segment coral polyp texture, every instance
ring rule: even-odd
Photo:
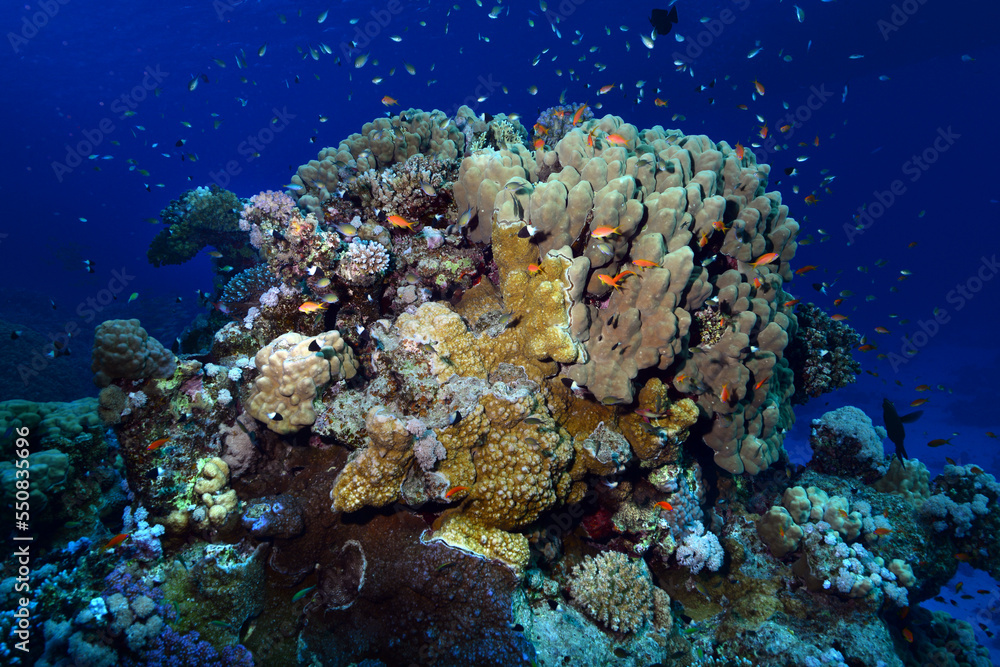
[[[96,328],[91,369],[95,373],[94,382],[98,387],[106,387],[115,379],[127,379],[164,378],[173,375],[175,367],[175,359],[172,353],[164,348],[156,339],[149,336],[138,320],[107,320]]]
[[[863,665],[978,664],[982,653],[965,625],[920,609],[965,564],[1000,577],[1000,485],[982,468],[963,460],[935,477],[921,461],[884,455],[885,434],[862,409],[840,405],[812,423],[810,464],[793,466],[785,449],[796,405],[854,380],[857,334],[812,306],[800,307],[788,292],[799,229],[780,193],[769,190],[770,167],[739,146],[660,127],[642,129],[580,103],[546,109],[529,132],[515,116],[408,109],[373,121],[297,169],[286,192],[269,190],[241,199],[216,187],[191,190],[170,205],[149,257],[157,264],[185,261],[210,244],[217,278],[210,306],[169,352],[135,320],[111,320],[98,326],[91,360],[100,395],[71,403],[0,402],[1,426],[17,430],[17,461],[0,462],[0,492],[9,504],[26,495],[43,534],[30,576],[38,664],[485,665]],[[13,599],[16,571],[7,569],[0,599]],[[0,636],[9,637],[18,620],[0,613]],[[19,487],[21,469],[32,478],[30,491]]]

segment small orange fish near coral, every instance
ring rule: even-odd
[[[903,628],[902,634],[905,640],[909,643],[913,643],[914,639],[913,632],[908,628]]]
[[[603,86],[599,89],[597,94],[602,95],[607,93],[611,91],[615,86],[615,84],[611,84]]]
[[[877,349],[877,346],[872,344],[866,344],[859,347],[858,350],[862,352],[866,352],[871,351]]]
[[[464,491],[468,491],[468,487],[462,486],[455,486],[448,490],[445,494],[445,499],[450,499],[454,495],[460,492]]]
[[[764,86],[760,82],[755,79],[753,83],[758,94],[763,95],[765,94],[765,90]]]
[[[954,553],[956,559],[963,562],[967,562],[971,560],[970,554],[964,552]]]
[[[732,395],[728,388],[728,384],[725,383],[720,395],[720,399],[725,403],[729,403],[732,397]]]
[[[660,98],[655,98],[654,100],[654,104],[659,107],[665,107],[669,104],[668,103],[667,101]]]
[[[757,382],[755,386],[754,387],[755,390],[759,389],[769,380],[770,376],[769,376],[765,378],[764,378]]]
[[[743,160],[745,153],[745,147],[738,141],[735,147],[735,151],[736,155],[739,160]]]
[[[664,510],[670,511],[674,509],[670,503],[666,501],[661,501],[656,503],[655,502],[655,506],[660,508]]]
[[[104,545],[101,549],[102,552],[113,549],[128,539],[129,539],[130,535],[126,534],[119,534],[111,539],[108,543]]]
[[[926,384],[922,384],[915,387],[916,391],[920,392],[924,392],[930,390],[930,386]]]
[[[929,399],[921,398],[920,399],[916,399],[910,403],[910,407],[918,407],[925,404],[929,401]]]
[[[783,306],[788,307],[792,307],[798,304],[802,300],[798,299],[794,299],[783,303]]]
[[[530,274],[534,275],[542,271],[542,267],[537,264],[528,264],[527,268]]]
[[[587,109],[588,105],[584,104],[578,108],[574,114],[572,122],[573,125],[576,125],[580,123],[582,119],[583,112]]]
[[[661,268],[661,265],[657,263],[650,260],[639,259],[637,260],[633,260],[632,264],[643,269],[650,268]]]
[[[889,334],[890,332],[887,328],[879,326],[874,329],[876,333],[883,334]]]
[[[319,303],[308,301],[299,306],[298,311],[305,313],[314,313],[319,311],[324,310],[329,306],[325,303]]]
[[[835,314],[831,316],[831,320],[832,320],[836,322],[844,321],[849,319],[848,316],[841,314]]]
[[[702,236],[699,241],[699,247],[703,247],[702,248],[706,246],[708,242],[708,234],[707,232],[702,234]]]
[[[628,140],[620,134],[615,133],[613,134],[608,134],[605,138],[611,145],[618,146],[625,146]]]
[[[817,269],[817,266],[813,265],[807,265],[796,270],[794,275],[803,275]]]
[[[400,216],[396,215],[389,215],[387,219],[394,227],[401,228],[405,227],[413,232],[413,222],[408,221]]]
[[[893,531],[888,528],[881,527],[875,529],[874,534],[880,537],[891,534]]]
[[[620,235],[620,227],[600,226],[591,231],[591,236],[595,238],[604,238],[611,235]]]
[[[817,197],[815,195],[809,194],[804,200],[807,205],[815,205],[819,201]]]
[[[779,257],[778,253],[770,252],[772,253],[767,253],[759,257],[756,261],[752,263],[752,267],[756,269],[757,268],[771,263]]]
[[[169,442],[170,438],[162,438],[154,441],[148,445],[147,450],[150,451],[154,451],[158,449],[164,445]]]
[[[385,105],[388,106],[394,105],[398,105],[398,100],[387,95],[382,98],[381,102]]]
[[[619,283],[621,280],[629,275],[639,275],[632,271],[622,271],[613,278],[606,274],[597,274],[600,281],[616,290],[620,289]]]
[[[545,147],[545,139],[539,136],[533,143],[533,147],[536,151],[541,150]]]

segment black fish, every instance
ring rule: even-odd
[[[889,439],[896,445],[896,453],[904,461],[907,457],[904,446],[905,433],[904,424],[914,422],[923,414],[922,410],[902,416],[899,416],[892,402],[887,399],[883,399],[883,420]]]
[[[672,7],[668,10],[660,9],[653,9],[649,21],[656,31],[658,35],[666,35],[670,33],[674,24],[678,22],[677,12],[676,7]]]

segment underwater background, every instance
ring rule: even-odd
[[[1000,654],[994,630],[1000,609],[995,396],[1000,187],[989,168],[1000,138],[994,111],[1000,7],[988,2],[721,1],[717,2],[287,2],[103,3],[53,0],[1,8],[5,217],[0,228],[0,481],[5,502],[0,653],[7,664],[591,664],[992,664]],[[884,400],[908,420],[903,457]],[[30,576],[18,555],[30,535]]]

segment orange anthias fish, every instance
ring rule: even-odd
[[[670,503],[666,501],[660,501],[656,503],[655,502],[655,506],[660,508],[664,510],[670,511],[674,509]]]
[[[930,386],[926,384],[922,384],[915,387],[916,391],[920,392],[924,392],[930,390]]]
[[[314,313],[323,310],[327,308],[329,304],[325,303],[318,303],[310,301],[307,301],[297,308],[300,312],[307,313]]]
[[[170,438],[162,438],[154,441],[148,445],[147,450],[149,451],[153,451],[157,450],[168,442],[169,442]]]
[[[756,390],[760,389],[769,379],[771,377],[769,376],[765,378],[764,378],[757,382],[754,388]]]
[[[738,141],[735,147],[735,151],[736,155],[739,160],[743,160],[745,153],[745,149],[743,145]]]
[[[389,215],[387,219],[394,227],[401,228],[406,228],[413,231],[413,222],[408,221],[400,216],[396,215]]]
[[[460,492],[464,491],[468,491],[468,487],[462,486],[456,486],[449,489],[445,494],[445,499],[450,499],[454,495]]]
[[[610,84],[600,88],[598,91],[598,94],[601,95],[605,94],[611,91],[615,86],[615,84]]]
[[[911,402],[910,406],[913,407],[918,407],[925,404],[930,400],[925,398],[921,398],[915,400]]]
[[[572,122],[574,126],[580,123],[582,119],[583,112],[587,109],[588,105],[583,103],[577,110],[574,114]]]
[[[903,628],[902,634],[905,640],[909,643],[914,643],[914,636],[912,630],[909,628]]]
[[[615,133],[613,134],[608,134],[605,138],[611,145],[618,146],[623,146],[627,144],[628,140],[620,134]]]
[[[831,316],[831,320],[836,321],[834,322],[844,321],[848,319],[849,319],[848,316],[841,314],[835,314]]]
[[[818,198],[814,195],[810,194],[804,200],[807,205],[814,205],[819,202]]]
[[[770,252],[772,253],[767,253],[758,258],[755,262],[752,263],[752,267],[756,269],[757,268],[771,263],[779,257],[778,253]]]
[[[725,403],[729,403],[732,397],[731,393],[728,388],[728,384],[724,384],[724,386],[720,395],[720,399]]]
[[[706,231],[699,240],[699,247],[703,247],[702,248],[706,246],[708,242],[708,234]]]
[[[788,307],[792,307],[798,304],[802,300],[798,299],[794,299],[783,303],[783,306]]]
[[[545,147],[545,139],[539,136],[533,143],[533,147],[536,151],[541,150]]]
[[[859,347],[858,350],[862,352],[866,352],[871,351],[877,349],[877,346],[872,344],[866,344]]]
[[[650,268],[661,268],[661,265],[657,263],[650,260],[638,259],[631,262],[634,265],[643,269]]]
[[[639,275],[634,272],[626,270],[621,272],[613,278],[606,274],[598,274],[598,277],[601,282],[617,290],[621,289],[618,283],[629,275]]]
[[[665,107],[669,104],[668,103],[667,101],[660,98],[655,98],[654,100],[654,104],[659,107]]]
[[[126,534],[119,534],[114,537],[106,544],[101,548],[102,552],[106,551],[110,549],[114,549],[128,539],[129,539],[130,535]]]
[[[803,275],[817,269],[817,266],[813,265],[808,265],[794,271],[795,275]]]
[[[537,264],[528,264],[527,268],[530,274],[534,275],[542,271],[542,267]]]
[[[620,227],[601,226],[596,228],[591,232],[591,236],[595,238],[604,238],[611,235],[620,235]]]
[[[388,106],[394,105],[398,105],[398,100],[387,95],[382,98],[381,102],[385,105]]]
[[[874,329],[876,333],[883,334],[889,334],[890,332],[887,328],[879,326]]]
[[[881,527],[874,530],[874,534],[880,537],[891,534],[893,532],[890,528]]]
[[[763,95],[765,94],[765,90],[764,86],[760,82],[755,79],[753,83],[754,83],[755,87],[756,90],[759,95]]]
[[[766,124],[759,127],[759,135],[762,139],[766,139],[768,135],[768,127]]]

